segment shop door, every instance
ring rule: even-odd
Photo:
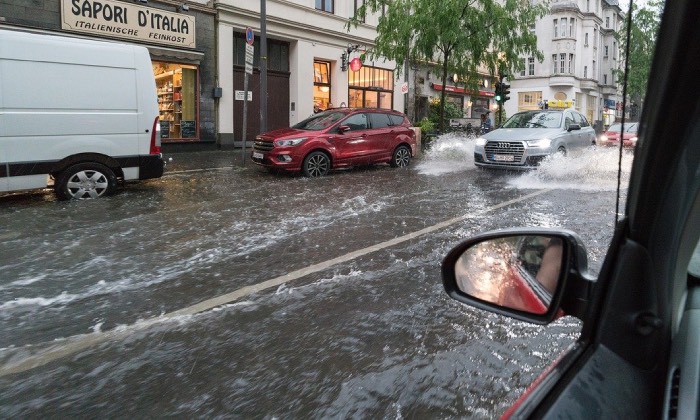
[[[285,72],[268,71],[267,131],[289,127],[289,73]],[[260,134],[260,72],[256,69],[249,77],[248,87],[252,95],[252,101],[248,101],[248,116],[246,136],[246,144],[251,146],[254,141],[256,135]],[[244,101],[235,99],[233,109],[234,133],[236,141],[240,141],[243,130],[243,109]],[[234,91],[244,91],[244,69],[236,67],[234,71]]]

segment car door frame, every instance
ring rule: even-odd
[[[688,327],[685,308],[700,307],[695,301],[696,292],[687,288],[687,264],[700,235],[700,148],[695,121],[700,121],[700,109],[697,96],[682,93],[700,89],[695,69],[700,68],[700,55],[681,46],[700,44],[700,33],[695,22],[700,14],[700,4],[692,0],[681,0],[666,3],[649,80],[655,83],[649,83],[630,180],[625,216],[615,225],[615,232],[601,269],[584,321],[581,336],[573,348],[544,373],[506,417],[631,418],[668,418],[671,408],[669,392],[676,388],[685,399],[695,402],[686,418],[697,418],[698,382],[683,386],[698,376],[699,356],[685,347],[683,339]],[[690,379],[671,386],[672,371],[676,368],[670,361],[672,348],[675,360],[684,360],[687,368],[693,369]]]

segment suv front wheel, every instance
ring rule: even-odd
[[[304,159],[302,167],[302,171],[304,176],[311,177],[316,177],[325,176],[329,172],[331,163],[329,157],[324,152],[316,151],[311,153]]]

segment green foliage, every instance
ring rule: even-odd
[[[429,119],[434,126],[441,127],[441,132],[444,132],[444,127],[448,125],[450,119],[457,118],[463,118],[463,110],[456,105],[450,102],[445,103],[443,115],[444,115],[443,120],[444,124],[441,124],[441,118],[440,120],[441,110],[441,101],[431,101],[428,116]]]
[[[548,12],[546,3],[533,4],[529,1],[511,0],[366,0],[346,26],[349,30],[358,25],[368,13],[380,13],[386,4],[385,14],[380,16],[377,28],[378,36],[367,54],[370,59],[384,57],[397,63],[397,78],[401,72],[401,64],[407,59],[413,62],[437,62],[441,69],[442,86],[446,85],[447,75],[456,74],[471,89],[478,88],[478,70],[483,64],[492,75],[502,70],[509,75],[523,66],[522,56],[532,56],[543,61],[543,55],[537,48],[535,35],[529,27]],[[442,107],[439,120],[443,131],[446,118]],[[441,97],[441,103],[445,104],[445,91]]]
[[[627,93],[634,101],[638,102],[645,97],[651,67],[664,4],[658,0],[640,8],[633,4],[632,21],[630,35],[629,49]],[[613,72],[618,83],[622,84],[625,70],[624,66],[627,46],[627,19],[625,19],[623,26],[616,35],[620,49],[620,59],[623,64],[620,69],[614,69]]]
[[[421,129],[422,136],[424,136],[434,131],[435,129],[435,125],[431,120],[426,117],[424,117],[419,123],[418,125]]]

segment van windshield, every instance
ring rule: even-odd
[[[294,125],[293,128],[305,130],[317,131],[327,129],[345,116],[347,113],[330,111],[313,115],[313,116]]]

